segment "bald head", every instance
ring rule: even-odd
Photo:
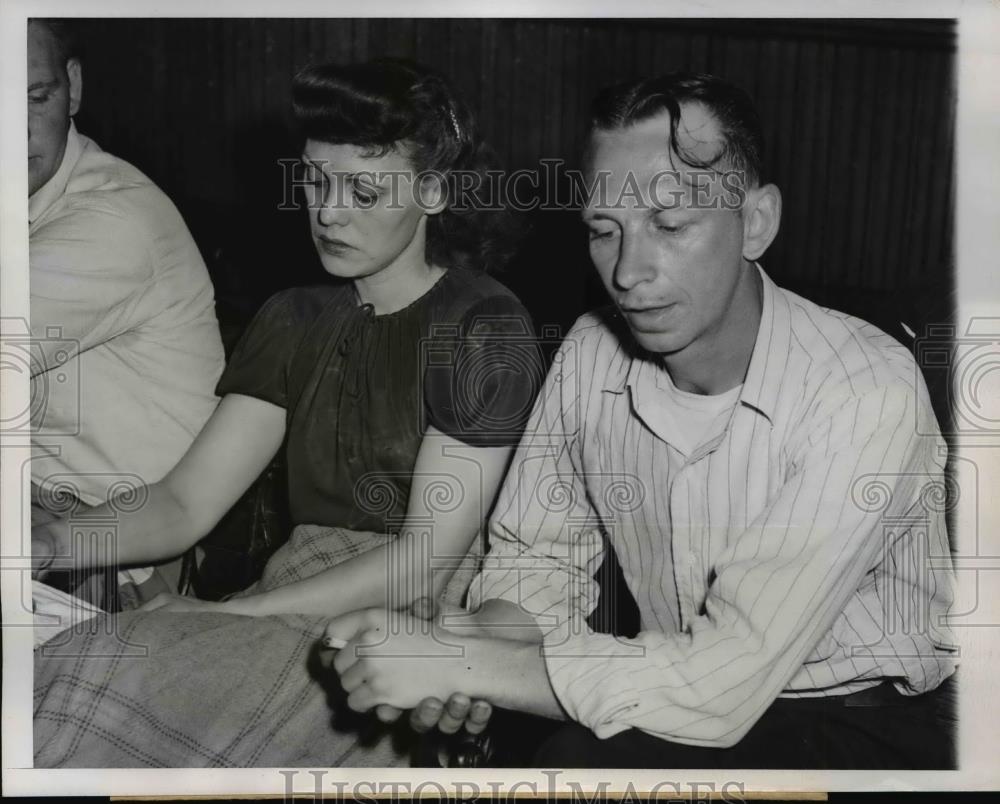
[[[68,56],[64,40],[57,36],[56,30],[45,22],[30,21],[28,27],[27,55],[28,59],[28,157],[29,197],[42,187],[57,171],[64,155],[71,117],[77,113],[82,95],[82,74],[79,59]]]

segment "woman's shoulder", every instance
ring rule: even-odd
[[[266,301],[257,315],[258,320],[282,327],[294,327],[307,326],[315,322],[328,311],[350,300],[350,285],[344,285],[321,285],[294,287],[277,292]]]
[[[470,317],[494,314],[500,314],[518,316],[530,320],[527,311],[514,293],[497,279],[485,273],[459,268],[451,268],[448,273],[449,292],[445,294],[448,311],[447,317],[457,321],[462,321]]]
[[[265,306],[281,307],[305,317],[316,316],[333,303],[350,298],[350,283],[342,284],[326,284],[292,287],[279,291],[269,298]]]
[[[474,302],[487,298],[498,297],[504,297],[517,300],[516,294],[495,278],[484,272],[470,270],[465,268],[454,267],[448,270],[448,276],[455,298],[464,299]]]

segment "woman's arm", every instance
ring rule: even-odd
[[[33,555],[37,550],[36,567],[44,564],[46,555],[56,558],[48,569],[95,567],[112,561],[121,565],[148,563],[169,559],[181,554],[211,529],[263,470],[282,444],[285,430],[285,410],[279,406],[248,396],[231,394],[224,397],[184,456],[164,479],[148,488],[148,498],[140,509],[132,513],[115,512],[107,505],[91,510],[87,517],[99,517],[103,514],[116,519],[118,524],[114,557],[109,557],[105,549],[96,550],[89,544],[71,545],[70,524],[66,519],[45,523],[32,529]]]
[[[283,613],[335,615],[367,607],[404,608],[420,597],[438,597],[484,524],[513,448],[509,447],[471,447],[431,427],[425,434],[417,456],[407,508],[406,521],[397,539],[312,577],[272,591],[230,601],[223,605],[227,611],[255,616]]]

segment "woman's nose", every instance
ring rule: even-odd
[[[342,225],[346,220],[348,212],[347,205],[342,195],[331,192],[322,201],[317,210],[317,220],[321,226],[326,227],[338,225]]]

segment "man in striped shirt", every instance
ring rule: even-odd
[[[953,762],[950,733],[939,724],[939,687],[953,674],[955,649],[945,618],[952,599],[952,572],[944,516],[944,447],[922,378],[908,350],[865,321],[824,309],[775,285],[757,263],[778,231],[781,193],[761,178],[761,133],[753,104],[743,92],[713,77],[675,74],[608,89],[596,101],[585,167],[591,191],[582,216],[590,232],[590,254],[615,307],[582,317],[566,338],[538,401],[490,522],[491,550],[470,594],[470,617],[446,620],[432,641],[371,611],[358,622],[334,621],[328,633],[352,638],[334,661],[353,708],[412,707],[428,696],[443,700],[456,691],[503,707],[577,722],[554,733],[536,757],[539,764],[568,767],[948,767]],[[614,549],[640,613],[641,629],[634,639],[594,633],[584,619],[598,605],[595,572],[608,549]],[[398,656],[402,652],[430,657],[420,673]],[[373,655],[356,656],[356,644],[380,644]]]

